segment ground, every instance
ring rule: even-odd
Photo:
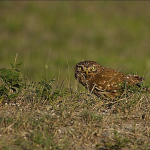
[[[76,91],[75,93],[72,88],[62,89],[61,92],[57,90],[49,95],[49,99],[37,96],[37,94],[34,90],[30,91],[27,89],[19,96],[11,102],[1,104],[0,115],[0,149],[79,149],[92,150],[96,149],[98,150],[121,149],[125,150],[136,149],[150,149],[150,134],[149,130],[150,124],[149,120],[150,118],[150,107],[149,94],[136,92],[134,93],[126,94],[121,98],[117,98],[114,100],[104,99],[98,98],[86,91],[82,92]]]

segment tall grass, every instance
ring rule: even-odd
[[[13,60],[17,52],[19,55],[18,61],[23,62],[22,73],[31,81],[36,81],[41,80],[42,76],[46,71],[46,77],[50,79],[55,79],[60,71],[60,77],[61,83],[68,74],[68,65],[69,63],[70,81],[73,86],[74,84],[74,68],[75,64],[82,60],[94,60],[104,66],[119,70],[122,66],[122,73],[128,73],[133,72],[145,77],[146,77],[146,84],[149,85],[149,76],[150,64],[149,59],[150,51],[149,40],[150,36],[149,27],[149,11],[148,2],[72,2],[1,2],[0,17],[1,28],[0,29],[1,34],[0,47],[0,68],[9,67],[9,63],[14,61]]]

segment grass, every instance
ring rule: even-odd
[[[63,86],[66,82],[62,83],[61,87],[55,87],[56,80],[52,80],[48,81],[45,79],[41,81],[28,84],[25,84],[26,81],[22,78],[21,74],[18,75],[16,81],[16,76],[11,76],[14,83],[13,85],[24,85],[16,87],[20,90],[15,90],[10,93],[11,89],[7,89],[7,93],[3,90],[1,90],[0,119],[0,149],[4,150],[7,149],[90,149],[108,149],[150,149],[150,135],[149,130],[150,122],[149,124],[150,115],[149,94],[138,90],[133,89],[134,92],[128,92],[120,98],[117,98],[113,100],[107,99],[100,99],[91,94],[86,91],[80,91],[68,86],[67,88]],[[9,76],[20,70],[17,67],[10,69],[5,69],[4,76],[2,71],[1,76],[2,81],[5,80],[1,86],[7,87],[9,82]],[[7,77],[6,71],[12,71]],[[15,94],[15,97],[10,95]],[[15,66],[19,66],[16,63]]]
[[[69,149],[104,150],[119,149],[123,150],[130,149],[150,149],[150,121],[150,98],[148,93],[144,93],[142,89],[130,88],[135,92],[126,92],[123,96],[112,101],[98,98],[91,94],[75,81],[74,76],[74,68],[75,64],[82,60],[93,60],[104,66],[116,69],[124,73],[137,73],[141,76],[146,78],[144,85],[149,86],[150,81],[149,77],[150,63],[149,59],[150,51],[149,38],[150,40],[149,15],[149,7],[148,2],[75,2],[48,2],[13,1],[9,2],[0,2],[0,64],[0,149],[4,150],[37,149]]]
[[[148,76],[150,68],[149,61],[150,50],[149,42],[150,34],[149,23],[150,25],[149,16],[149,11],[148,2],[125,2],[21,2],[16,1],[12,2],[1,2],[0,15],[0,21],[1,25],[0,32],[1,32],[0,39],[0,68],[9,67],[9,63],[14,61],[14,57],[18,52],[18,62],[23,62],[22,70],[22,74],[27,77],[29,81],[41,81],[43,73],[47,78],[52,79],[57,78],[60,71],[60,85],[65,78],[68,77],[68,65],[69,63],[70,80],[72,85],[74,86],[74,65],[82,60],[94,60],[104,66],[120,70],[124,73],[131,72],[137,73],[146,78],[146,83],[148,86],[150,81]]]

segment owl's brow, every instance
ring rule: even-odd
[[[84,67],[84,65],[78,65],[77,63],[77,67]]]
[[[94,64],[90,67],[96,66],[98,65]]]

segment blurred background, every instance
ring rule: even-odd
[[[49,80],[56,78],[60,83],[64,80],[70,81],[73,86],[75,85],[74,70],[75,65],[82,60],[92,60],[97,62],[106,67],[115,69],[125,73],[136,73],[146,78],[146,85],[150,85],[150,19],[149,2],[143,1],[138,1],[134,2],[126,1],[113,2],[109,1],[106,2],[102,1],[85,1],[81,2],[77,1],[43,1],[45,2],[39,1],[34,2],[26,1],[8,1],[10,2],[0,1],[0,68],[10,68],[10,63],[13,63],[18,52],[17,63],[22,62],[22,66],[20,69],[23,75],[30,81],[40,81],[44,76]]]

